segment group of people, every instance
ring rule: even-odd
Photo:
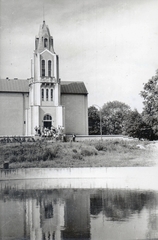
[[[36,125],[35,130],[35,135],[37,135],[43,137],[51,137],[55,138],[60,137],[64,134],[64,130],[62,126],[61,128],[59,125],[58,129],[52,126],[50,129],[47,127],[43,127],[42,131],[40,125],[38,128]]]
[[[47,137],[55,137],[57,133],[56,129],[52,127],[51,128],[51,129],[45,127],[42,132],[42,136]]]
[[[38,128],[36,125],[35,130],[35,135],[38,136],[45,137],[49,137],[53,138],[57,140],[58,139],[64,141],[62,142],[66,142],[66,135],[64,133],[64,128],[60,126],[57,128],[56,128],[52,126],[50,129],[46,127],[43,127],[42,131],[40,125]],[[76,136],[77,135],[73,134],[71,140],[71,141],[75,142]]]

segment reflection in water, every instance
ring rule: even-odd
[[[69,189],[39,190],[20,190],[13,188],[5,187],[5,182],[0,191],[0,239],[14,239],[43,240],[76,240],[80,239],[89,240],[101,240],[106,239],[111,240],[122,239],[154,239],[158,238],[158,192],[154,191],[147,191],[112,189]]]
[[[90,202],[91,204],[91,214],[93,215],[97,215],[102,211],[105,216],[106,216],[108,220],[115,221],[122,221],[126,220],[130,218],[132,214],[138,213],[139,214],[142,210],[145,205],[150,205],[153,201],[154,197],[152,193],[145,193],[125,191],[120,191],[114,190],[116,191],[110,190],[108,190],[104,192],[98,192],[97,195],[91,196]]]

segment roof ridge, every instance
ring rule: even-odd
[[[23,79],[0,79],[0,92],[29,92],[29,83],[27,79],[21,80]],[[74,81],[62,81],[61,84],[61,94],[88,94],[87,90],[85,86],[84,82]]]

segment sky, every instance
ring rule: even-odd
[[[35,36],[38,35],[40,25],[41,25],[44,19],[49,28],[54,40],[54,48],[59,57],[60,64],[59,68],[61,81],[83,81],[88,91],[88,106],[97,105],[101,107],[108,102],[116,100],[128,104],[132,110],[136,108],[141,113],[143,105],[143,100],[139,92],[143,90],[143,84],[147,82],[151,77],[155,75],[158,65],[158,0],[26,0],[0,0],[0,78],[12,78],[26,79],[31,77],[31,58],[33,58],[33,54],[35,43]]]

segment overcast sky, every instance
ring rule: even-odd
[[[142,109],[142,99],[139,95],[140,91],[143,90],[143,83],[146,83],[155,73],[158,68],[158,0],[26,0],[0,0],[0,20],[1,28],[0,43],[1,53],[0,58],[1,70],[0,77],[4,78],[8,77],[13,78],[25,79],[31,76],[30,63],[33,56],[34,44],[35,37],[38,33],[40,24],[45,20],[54,39],[54,48],[60,59],[60,78],[64,81],[84,81],[89,93],[88,100],[88,105],[96,104],[102,107],[105,102],[117,100],[123,102],[129,105],[132,109],[137,108],[140,112]]]

